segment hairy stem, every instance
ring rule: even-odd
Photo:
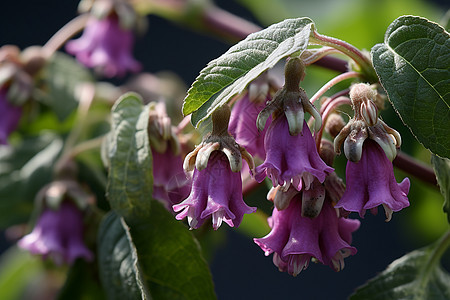
[[[320,44],[320,45],[332,47],[340,51],[352,59],[358,64],[362,71],[366,76],[369,81],[377,82],[378,79],[375,73],[370,59],[366,56],[358,49],[352,45],[344,41],[335,38],[321,35],[315,31],[310,38],[310,42]]]
[[[417,160],[403,152],[399,151],[396,157],[393,162],[394,166],[420,179],[425,182],[429,183],[437,188],[437,182],[435,174],[431,167]]]
[[[323,125],[315,137],[316,141],[316,145],[318,152],[320,149],[320,145],[323,133],[324,128],[328,118],[331,112],[339,106],[342,105],[346,104],[351,105],[351,101],[348,97],[342,96],[335,98],[331,101],[328,104],[324,110],[322,114]]]
[[[55,173],[58,173],[63,168],[66,163],[72,159],[74,155],[72,153],[74,147],[82,132],[85,127],[86,120],[93,100],[95,95],[95,88],[92,84],[88,84],[83,85],[80,95],[79,104],[77,112],[77,119],[75,125],[70,133],[66,139],[62,154],[58,161],[55,165]]]
[[[207,28],[211,29],[215,33],[227,36],[230,39],[237,41],[241,40],[251,33],[261,30],[262,28],[257,25],[217,7],[218,6],[210,5],[206,10],[204,14],[204,22]]]
[[[65,44],[64,43],[75,35],[82,30],[85,26],[89,17],[89,14],[83,14],[76,17],[70,21],[55,33],[47,42],[43,47],[44,52],[48,58],[49,57]]]
[[[351,71],[353,72],[347,72],[339,75],[335,77],[328,82],[321,88],[310,98],[310,102],[313,103],[318,99],[327,91],[332,87],[338,83],[344,80],[352,78],[357,78],[361,76],[360,72],[355,72]]]

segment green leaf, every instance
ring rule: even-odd
[[[142,297],[165,300],[188,299],[215,299],[213,283],[206,263],[201,254],[198,244],[191,234],[182,223],[176,221],[170,213],[159,203],[154,201],[149,217],[140,220],[130,227],[114,213],[108,215],[103,222],[99,235],[99,252],[101,277],[109,299],[128,299],[127,294],[130,299],[137,299],[140,290]]]
[[[433,245],[420,249],[416,250],[396,260],[389,265],[387,269],[358,289],[349,299],[353,300],[400,299],[407,299],[416,300],[429,299],[438,300],[450,299],[450,275],[443,270],[439,263],[439,259],[448,245],[449,236],[448,233],[445,237]]]
[[[266,70],[273,67],[280,60],[297,52],[301,53],[308,45],[310,34],[314,27],[313,21],[308,18],[298,18],[285,20],[258,32],[251,34],[245,39],[232,47],[220,57],[210,62],[201,72],[189,90],[183,105],[183,113],[187,115],[193,112],[192,123],[196,126],[205,119],[218,107],[224,104],[233,96],[242,92],[248,84]]]
[[[155,299],[215,299],[215,295],[211,275],[206,262],[202,256],[198,243],[184,225],[176,220],[158,201],[153,202],[150,216],[134,226],[130,227],[130,233],[137,250],[140,266],[143,271],[145,280],[152,296]]]
[[[42,93],[37,94],[37,99],[51,107],[61,121],[66,119],[73,110],[77,108],[78,104],[78,99],[76,96],[76,89],[82,82],[92,82],[93,80],[90,72],[76,61],[73,57],[60,52],[58,52],[53,55],[44,69],[42,81]]]
[[[127,93],[120,98],[112,109],[112,126],[111,133],[108,139],[108,148],[109,168],[107,194],[111,207],[115,210],[129,222],[137,218],[145,218],[149,215],[153,183],[152,170],[152,159],[147,130],[149,114],[149,106],[144,107],[141,99],[137,94],[131,93]]]
[[[34,280],[38,278],[43,268],[41,258],[36,256],[31,256],[28,252],[20,250],[16,247],[11,247],[1,256],[0,263],[0,299],[26,299],[25,295],[27,286]]]
[[[409,127],[411,131],[423,145],[437,155],[444,157],[450,157],[450,140],[448,136],[450,129],[450,43],[449,34],[442,27],[423,18],[411,16],[403,16],[394,21],[388,28],[385,37],[384,43],[375,45],[371,51],[374,66],[382,84],[388,95],[391,102],[404,123]]]
[[[59,292],[57,299],[66,300],[89,300],[93,299],[100,300],[107,299],[104,291],[101,287],[95,272],[96,268],[82,259],[77,259],[70,269],[67,275],[67,278],[63,286]]]
[[[436,174],[437,181],[439,185],[441,193],[444,197],[444,204],[443,209],[446,214],[447,212],[447,219],[450,224],[450,160],[445,158],[441,158],[437,156],[433,155],[431,159],[432,164]]]
[[[26,222],[33,209],[33,205],[35,197],[42,187],[52,180],[54,164],[62,149],[63,143],[61,139],[57,136],[49,134],[45,134],[39,137],[26,139],[16,147],[12,148],[8,147],[0,147],[0,228],[4,228],[22,222]]]
[[[100,274],[103,286],[107,295],[108,299],[150,299],[146,295],[137,267],[135,250],[126,232],[126,226],[123,220],[114,212],[112,212],[105,216],[100,226],[98,237],[98,255]]]

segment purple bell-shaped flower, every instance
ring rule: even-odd
[[[38,220],[32,232],[22,238],[18,243],[19,247],[29,251],[33,254],[41,255],[45,258],[50,257],[57,263],[60,264],[63,262],[71,264],[78,258],[83,258],[88,261],[93,260],[93,254],[85,245],[83,241],[83,214],[76,205],[69,201],[65,201],[60,204],[59,209],[45,208]]]
[[[179,213],[175,218],[180,220],[186,217],[192,230],[200,227],[208,217],[212,217],[213,228],[217,230],[223,221],[232,227],[240,225],[244,214],[253,212],[257,209],[247,206],[243,200],[241,175],[242,163],[242,157],[246,160],[251,171],[254,167],[253,160],[251,156],[243,147],[239,146],[228,132],[228,123],[230,116],[230,108],[226,105],[216,110],[212,115],[213,125],[212,133],[192,152],[185,157],[184,168],[187,172],[194,169],[191,191],[189,197],[179,204],[173,206],[174,211]]]

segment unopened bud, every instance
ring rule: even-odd
[[[328,166],[332,166],[335,158],[336,154],[334,150],[334,146],[332,142],[322,138],[319,151],[319,154],[322,159]]]
[[[378,119],[378,110],[374,102],[376,98],[377,92],[369,84],[359,83],[352,86],[349,93],[352,103],[355,114],[355,119],[363,119],[368,126],[372,126],[376,124]]]
[[[316,179],[315,179],[308,190],[304,190],[302,196],[302,208],[301,215],[304,217],[313,218],[317,217],[320,213],[325,199],[325,189],[323,185]]]
[[[227,135],[228,135],[228,126],[230,118],[231,112],[231,111],[230,107],[226,104],[225,104],[214,111],[212,115],[212,122],[213,126],[212,135],[220,136]]]
[[[363,102],[361,106],[361,114],[364,120],[369,126],[373,126],[377,123],[378,119],[378,110],[375,104],[372,100],[368,100],[368,101]]]
[[[305,73],[305,68],[303,63],[300,58],[294,57],[295,58],[290,58],[287,62],[285,68],[285,87],[287,91],[298,91],[300,82],[304,79]]]
[[[328,117],[325,126],[324,130],[334,138],[335,137],[336,137],[345,125],[345,122],[341,115],[337,113],[331,113]]]

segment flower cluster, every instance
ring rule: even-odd
[[[305,75],[303,62],[298,58],[289,58],[285,67],[285,84],[272,96],[273,85],[269,85],[267,74],[262,74],[234,104],[228,133],[229,111],[227,105],[215,111],[212,118],[213,130],[195,150],[186,156],[184,167],[186,171],[194,170],[191,193],[187,199],[173,207],[179,220],[187,217],[190,229],[200,227],[211,214],[214,230],[224,221],[231,226],[239,226],[244,214],[256,210],[245,205],[242,199],[241,156],[247,159],[252,174],[258,183],[269,178],[273,186],[266,197],[275,205],[272,215],[268,220],[271,230],[267,236],[253,239],[266,255],[273,254],[273,262],[280,270],[296,276],[313,261],[328,265],[337,272],[344,268],[344,259],[358,251],[351,244],[353,232],[359,228],[360,221],[347,218],[351,212],[358,212],[362,218],[366,209],[376,212],[378,206],[384,206],[388,222],[394,212],[408,206],[409,179],[404,179],[399,185],[395,180],[391,163],[401,142],[400,135],[378,118],[378,111],[375,104],[377,93],[368,84],[355,84],[350,88],[350,99],[343,97],[329,100],[327,114],[333,106],[351,102],[355,115],[346,125],[336,111],[334,119],[326,117],[327,132],[333,132],[336,137],[333,143],[322,137],[322,116],[312,104],[300,84]],[[332,169],[335,155],[339,154],[342,142],[347,159],[346,184]],[[321,131],[314,137],[305,118],[305,112],[309,113],[315,120],[314,132]],[[253,170],[253,161],[249,153],[265,160]]]

